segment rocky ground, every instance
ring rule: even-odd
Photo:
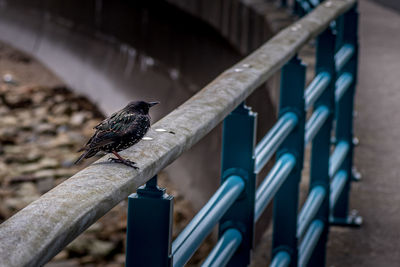
[[[0,42],[0,187],[0,223],[54,187],[61,183],[96,159],[88,160],[79,166],[72,164],[79,155],[76,151],[86,142],[93,132],[93,127],[99,123],[104,117],[94,104],[84,97],[76,94],[67,88],[48,70],[38,62],[26,55]],[[47,266],[124,266],[124,260],[127,204],[124,200],[74,241],[54,258]],[[193,209],[174,188],[165,174],[161,173],[159,179],[161,185],[168,188],[168,193],[175,196],[174,213],[174,236],[181,231],[193,215]],[[191,264],[196,265],[210,248],[209,241],[200,250],[200,254],[194,256]]]

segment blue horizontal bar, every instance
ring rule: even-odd
[[[306,266],[309,260],[322,232],[324,227],[324,223],[320,220],[314,220],[311,224],[304,238],[301,243],[299,250],[299,257],[298,266],[301,267]]]
[[[340,167],[344,160],[349,150],[349,145],[348,143],[344,141],[340,141],[336,146],[335,150],[334,151],[330,157],[329,164],[329,177],[332,178],[336,173]]]
[[[220,219],[234,202],[243,190],[245,185],[244,181],[240,176],[232,175],[225,181],[207,203],[197,214],[174,241],[172,245],[172,250],[174,266],[183,266],[190,258],[197,249],[201,243],[210,232]]]
[[[257,221],[267,206],[288,176],[294,167],[296,163],[296,159],[291,153],[287,153],[282,155],[265,178],[257,190],[256,194],[255,205],[255,216],[254,220]]]
[[[325,72],[322,72],[318,74],[308,86],[305,91],[305,109],[308,110],[315,102],[328,86],[331,79],[331,77],[329,73]]]
[[[323,201],[326,194],[326,193],[325,189],[321,186],[315,186],[311,191],[308,196],[308,197],[299,214],[297,230],[297,237],[300,239],[303,235],[310,223],[314,218],[318,211]]]
[[[354,46],[349,44],[344,44],[340,49],[335,55],[335,61],[336,71],[340,71],[345,64],[347,63],[354,53]]]
[[[241,232],[233,228],[229,228],[231,229],[226,230],[217,243],[204,262],[202,263],[201,267],[215,267],[226,266],[230,259],[233,255],[239,246],[242,240]]]
[[[288,112],[283,115],[268,133],[264,137],[257,145],[255,149],[255,158],[256,156],[255,165],[255,172],[259,173],[275,152],[279,146],[285,139],[295,127],[298,121],[297,115],[292,112]]]
[[[353,77],[352,74],[345,72],[338,78],[335,84],[335,101],[338,102],[346,91],[349,88],[353,81]]]
[[[285,267],[289,266],[290,262],[290,256],[288,252],[284,251],[281,251],[277,253],[273,259],[270,265],[270,267]]]
[[[332,181],[330,188],[331,192],[330,199],[330,208],[333,209],[346,183],[347,177],[346,171],[342,170],[335,175]]]
[[[320,106],[314,111],[312,115],[307,122],[305,128],[305,145],[312,141],[315,136],[323,125],[327,119],[329,115],[329,109],[325,106]]]

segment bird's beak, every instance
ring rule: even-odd
[[[148,102],[148,106],[151,107],[160,103],[161,102],[155,101],[153,102]]]

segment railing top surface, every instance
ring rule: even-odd
[[[117,164],[107,164],[107,155],[56,187],[0,225],[0,266],[40,266],[49,260],[88,227],[130,194],[139,186],[144,183],[172,162],[208,133],[220,122],[239,104],[281,67],[308,41],[328,27],[329,23],[354,5],[357,0],[331,0],[323,3],[309,14],[282,31],[246,58],[220,75],[203,89],[179,107],[151,127],[162,128],[168,132],[156,132],[151,129],[148,135],[154,140],[139,143],[121,154],[137,162],[140,169],[136,170]],[[172,130],[175,134],[167,133]]]

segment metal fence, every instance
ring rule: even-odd
[[[125,155],[136,160],[140,171],[104,163],[106,158],[102,159],[58,186],[0,225],[0,266],[39,266],[48,261],[77,236],[140,185],[148,182],[129,197],[126,266],[183,266],[215,226],[219,223],[219,240],[202,266],[247,266],[250,262],[250,256],[254,241],[254,225],[273,198],[273,218],[272,266],[324,266],[327,236],[330,224],[357,224],[348,215],[349,194],[352,175],[353,137],[352,123],[354,94],[357,77],[357,9],[355,0],[331,0],[323,3],[299,21],[285,29],[248,57],[223,73],[219,77],[181,106],[158,122],[152,127],[167,129],[163,134],[150,133],[156,140],[150,144],[143,142],[128,150]],[[204,136],[223,119],[223,130],[221,187],[172,243],[171,239],[173,198],[157,187],[156,174]],[[279,120],[259,143],[255,144],[255,135],[257,115],[242,102],[259,86],[281,67]],[[316,37],[316,77],[305,89],[305,67],[296,54],[302,47]],[[306,202],[298,213],[298,194],[303,164],[304,146],[311,144],[310,190]],[[256,176],[276,152],[276,163],[257,189]],[[314,112],[307,121],[306,112],[309,108]]]

